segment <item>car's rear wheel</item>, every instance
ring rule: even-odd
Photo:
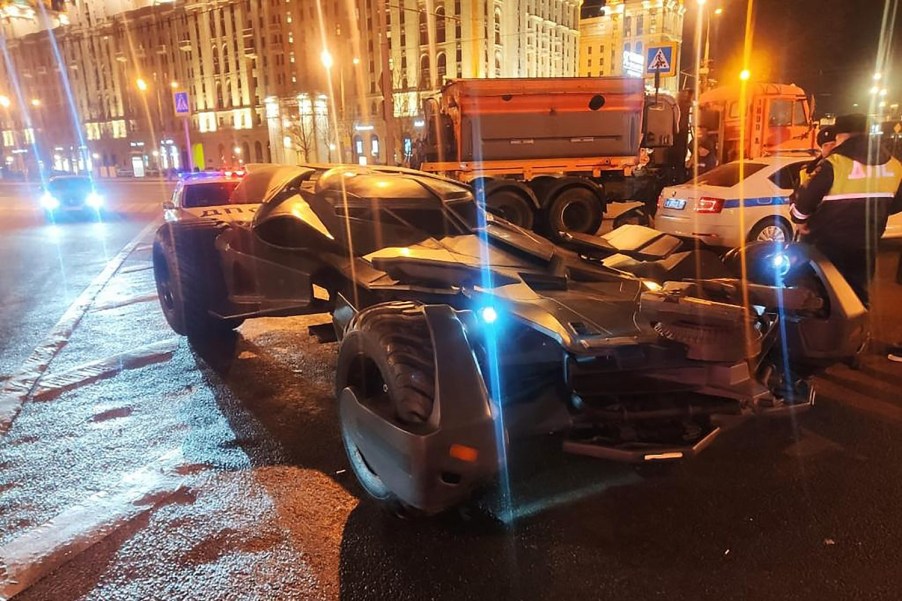
[[[774,217],[761,220],[750,230],[747,240],[750,242],[762,241],[767,242],[779,242],[783,243],[792,241],[793,235],[793,230],[791,225],[786,221],[779,217]]]
[[[220,230],[214,224],[194,224],[166,223],[158,230],[153,246],[153,267],[158,295],[164,316],[172,329],[178,333],[196,339],[216,337],[232,331],[242,323],[244,319],[222,319],[211,314],[210,309],[220,305],[226,294],[226,287],[214,246],[214,241]]]

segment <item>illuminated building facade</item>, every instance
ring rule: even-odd
[[[640,65],[645,63],[647,48],[669,44],[676,44],[677,51],[674,55],[677,64],[675,72],[679,73],[679,50],[682,40],[683,22],[685,11],[683,0],[608,0],[594,15],[584,15],[580,22],[579,62],[578,75],[588,77],[626,75],[625,66],[642,58]],[[678,77],[662,78],[661,88],[676,93]]]
[[[273,161],[286,163],[339,161],[400,162],[400,146],[390,159],[379,140],[386,130],[382,116],[382,65],[387,65],[395,112],[408,142],[415,135],[422,95],[434,92],[446,77],[576,76],[580,0],[227,0],[222,2],[130,0],[45,5],[27,10],[23,0],[6,0],[24,20],[13,27],[4,19],[7,60],[0,65],[0,120],[4,158],[12,157],[19,168],[74,171],[91,170],[101,175],[168,168],[235,166],[247,162]],[[190,116],[175,115],[173,93],[189,93]],[[380,17],[385,14],[386,45],[380,44]]]

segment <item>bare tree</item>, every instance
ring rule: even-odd
[[[317,146],[317,135],[316,120],[300,114],[298,117],[291,119],[287,127],[283,128],[284,135],[291,139],[292,149],[297,155],[299,162],[307,163],[311,162],[311,157],[316,154]]]

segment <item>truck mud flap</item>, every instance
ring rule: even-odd
[[[571,440],[565,440],[563,444],[563,450],[568,453],[582,455],[619,462],[637,464],[661,461],[675,461],[692,458],[706,449],[721,432],[720,427],[715,427],[699,441],[692,445],[680,446],[660,446],[644,445],[640,447],[616,446],[611,446],[595,443]]]

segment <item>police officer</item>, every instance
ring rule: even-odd
[[[817,247],[840,271],[864,304],[868,305],[868,286],[874,272],[877,243],[885,231],[888,215],[902,211],[902,164],[877,142],[870,140],[867,134],[867,119],[864,115],[854,114],[839,116],[833,127],[836,137],[836,146],[828,156],[815,167],[810,179],[792,195],[790,210],[792,220],[796,223],[803,240]]]

